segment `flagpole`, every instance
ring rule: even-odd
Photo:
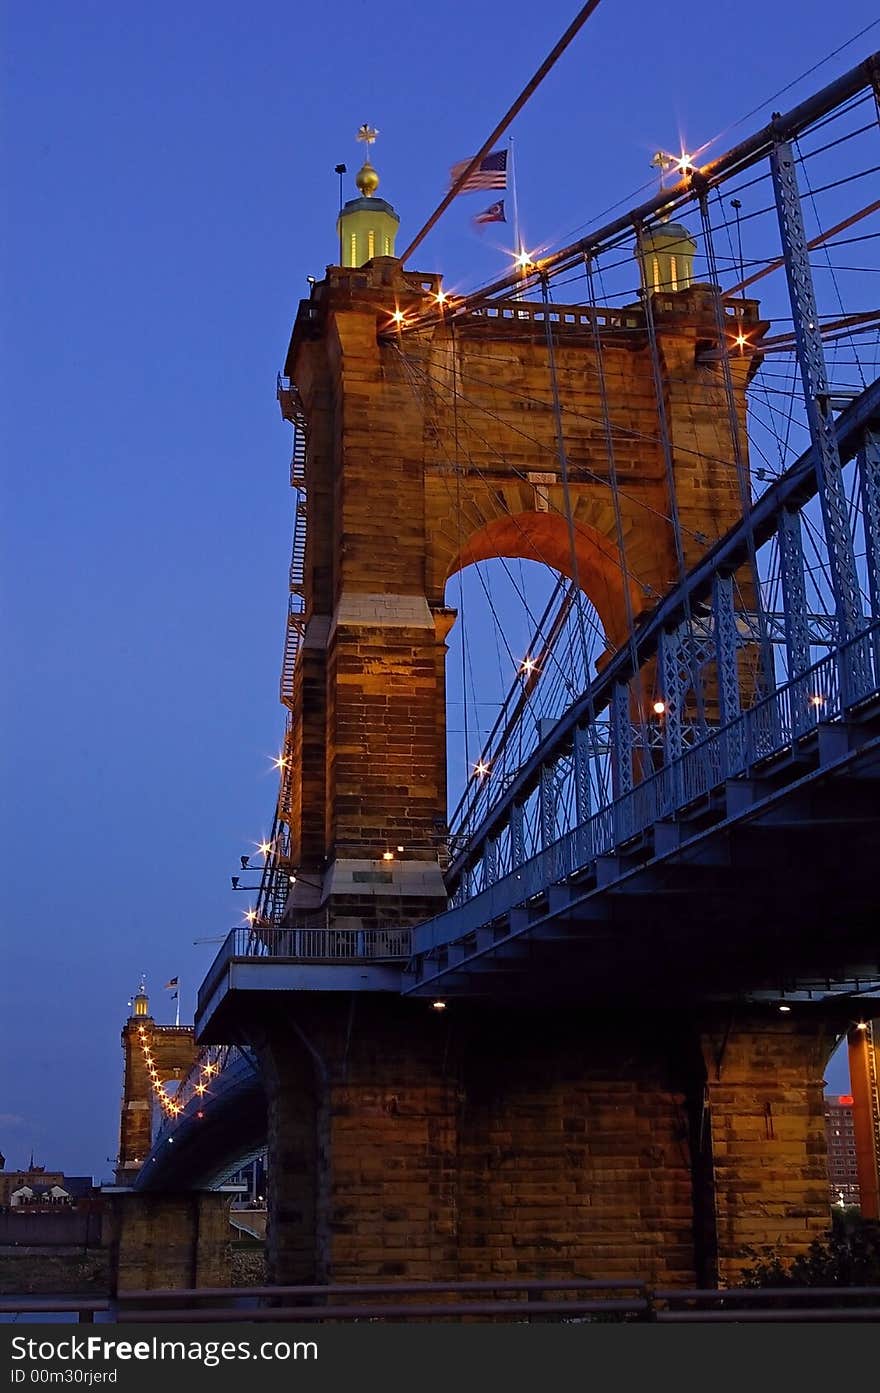
[[[176,1007],[175,1026],[179,1028],[180,1020],[180,988],[179,977],[176,994]]]
[[[511,187],[513,203],[514,234],[515,240],[515,255],[519,256],[522,250],[520,234],[517,192],[514,152],[514,142],[511,136],[508,142]]]
[[[510,183],[513,205],[514,239],[515,237],[514,255],[518,258],[522,252],[519,220],[513,137],[508,138],[508,161],[510,172]],[[518,287],[514,294],[513,298],[522,299],[522,291]]]

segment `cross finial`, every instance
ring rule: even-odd
[[[379,133],[378,129],[372,127],[367,123],[363,123],[359,128],[356,136],[357,140],[366,144],[368,148],[374,143]]]

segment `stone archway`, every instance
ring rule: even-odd
[[[618,550],[598,529],[578,517],[575,531],[575,557],[573,561],[567,522],[559,512],[530,511],[518,513],[502,512],[472,533],[451,561],[448,579],[469,564],[498,558],[519,559],[546,565],[578,583],[596,610],[611,645],[616,646],[624,640],[626,631],[626,611],[624,585]],[[630,577],[630,601],[635,614],[643,603],[643,593]]]

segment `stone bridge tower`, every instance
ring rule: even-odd
[[[116,1170],[117,1184],[124,1185],[132,1183],[151,1148],[153,1137],[153,1112],[156,1086],[183,1079],[197,1054],[193,1026],[159,1026],[149,1013],[149,1001],[143,980],[132,1002],[132,1014],[121,1031],[124,1063],[119,1152]]]
[[[298,310],[285,365],[282,412],[305,432],[304,638],[293,678],[289,796],[292,858],[300,876],[287,908],[295,914],[322,907],[337,927],[407,924],[431,915],[444,905],[443,862],[446,811],[445,640],[456,616],[443,593],[450,576],[470,562],[496,556],[540,560],[577,579],[597,610],[611,648],[625,641],[629,616],[652,604],[740,514],[745,434],[745,388],[757,361],[752,351],[732,358],[736,424],[732,422],[721,365],[714,289],[691,281],[693,244],[672,224],[643,254],[657,348],[652,355],[644,300],[617,311],[509,300],[469,303],[462,309],[444,295],[439,276],[406,271],[390,254],[329,269]],[[340,243],[349,261],[366,246],[392,245],[397,214],[373,194],[379,178],[368,163],[358,176],[362,193],[340,215]],[[754,300],[723,306],[730,332],[754,345],[763,330]],[[618,533],[604,420],[602,375],[610,422],[620,524]],[[558,426],[560,421],[573,525],[568,525]],[[553,410],[553,374],[562,404],[559,423]],[[661,444],[660,407],[667,427],[668,450]],[[370,200],[378,205],[370,243]]]

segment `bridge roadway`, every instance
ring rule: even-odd
[[[231,1175],[265,1150],[267,1130],[266,1098],[260,1078],[248,1056],[241,1052],[212,1082],[211,1092],[191,1101],[178,1119],[166,1119],[132,1187],[137,1190],[186,1189],[213,1189],[223,1184]]]
[[[824,993],[841,981],[876,983],[880,974],[880,949],[876,913],[876,855],[880,825],[880,707],[873,702],[847,723],[819,725],[787,752],[756,767],[751,777],[722,782],[673,818],[659,820],[623,845],[562,879],[552,878],[553,848],[534,859],[546,870],[543,887],[500,914],[492,912],[493,895],[510,888],[503,883],[414,931],[414,955],[403,976],[402,993],[432,997],[489,996],[496,1000],[597,1004],[629,995],[633,1003],[779,998],[787,991]]]

